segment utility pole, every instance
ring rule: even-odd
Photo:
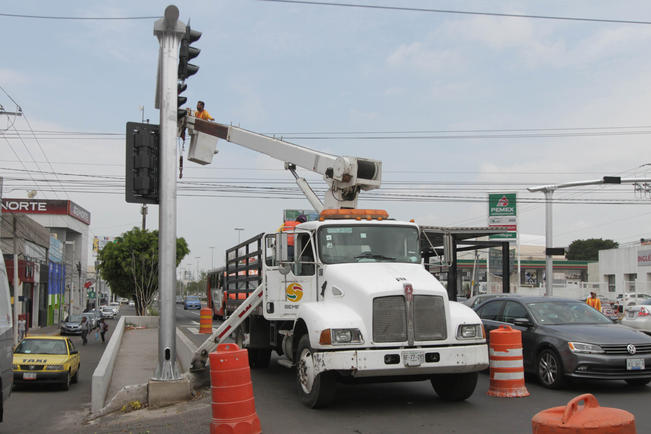
[[[546,221],[545,225],[546,237],[546,247],[545,251],[546,257],[545,280],[545,296],[553,296],[553,255],[560,255],[564,254],[564,249],[552,247],[553,243],[552,230],[553,219],[552,218],[552,198],[553,194],[557,189],[578,187],[590,185],[609,184],[633,184],[645,182],[651,182],[650,178],[624,178],[613,176],[605,176],[601,179],[571,182],[560,184],[539,186],[526,189],[531,192],[543,192],[545,196],[546,213]]]
[[[148,209],[147,204],[142,204],[141,210],[142,218],[142,231],[145,231],[146,229],[146,217],[148,213]]]
[[[14,213],[13,218],[13,273],[14,295],[14,314],[13,318],[14,322],[14,345],[18,345],[18,305],[19,297],[18,290],[19,286],[18,281],[19,280],[18,273],[19,269],[18,256],[17,229],[17,225],[16,221],[17,217]]]
[[[209,247],[211,250],[211,270],[214,270],[214,252],[215,248],[216,247],[213,246]]]
[[[160,47],[159,54],[156,99],[156,108],[160,108],[160,152],[159,161],[160,167],[159,190],[159,292],[160,317],[158,347],[158,366],[153,379],[168,381],[181,379],[176,364],[176,322],[175,318],[176,254],[176,173],[177,100],[178,66],[180,42],[185,33],[185,25],[179,21],[179,9],[171,4],[165,10],[164,17],[154,23],[154,34],[158,39]]]

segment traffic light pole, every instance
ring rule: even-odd
[[[185,32],[185,25],[178,20],[179,12],[177,6],[170,5],[165,10],[164,18],[159,19],[154,26],[154,33],[160,43],[158,79],[156,102],[160,112],[160,153],[159,162],[160,166],[159,189],[159,294],[160,316],[158,348],[159,363],[154,378],[156,380],[177,380],[181,378],[176,365],[175,302],[176,238],[176,167],[177,107],[178,57],[180,42]]]

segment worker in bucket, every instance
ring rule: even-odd
[[[195,117],[204,120],[209,120],[214,121],[214,119],[205,109],[205,105],[204,101],[198,101],[197,104],[197,109],[194,114]]]

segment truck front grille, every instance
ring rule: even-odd
[[[403,342],[408,340],[408,305],[403,295],[395,296],[378,297],[373,300],[373,341],[378,343],[389,342]],[[414,340],[421,341],[443,340],[447,338],[447,334],[444,299],[440,296],[415,295],[413,301],[413,314]]]
[[[416,341],[445,340],[447,336],[445,309],[443,297],[439,296],[430,296],[416,295],[414,298],[414,335]]]
[[[406,306],[404,296],[389,296],[387,297],[381,297],[373,299],[373,340],[376,342],[401,342],[407,340],[407,327]]]

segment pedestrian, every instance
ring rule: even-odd
[[[19,342],[23,340],[25,336],[26,332],[26,322],[24,318],[22,318],[18,320],[17,324],[18,336],[18,340]]]
[[[99,332],[101,336],[102,343],[105,343],[105,333],[108,331],[109,327],[104,318],[102,318],[99,323]]]
[[[80,325],[82,342],[82,346],[87,344],[87,336],[91,328],[86,316],[82,316],[81,322]]]
[[[600,299],[599,299],[594,291],[590,292],[590,297],[586,299],[586,303],[590,306],[597,310],[601,312],[602,307]]]
[[[205,105],[204,101],[198,101],[197,104],[197,109],[194,114],[195,117],[204,120],[210,120],[214,121],[214,119],[205,109]]]

